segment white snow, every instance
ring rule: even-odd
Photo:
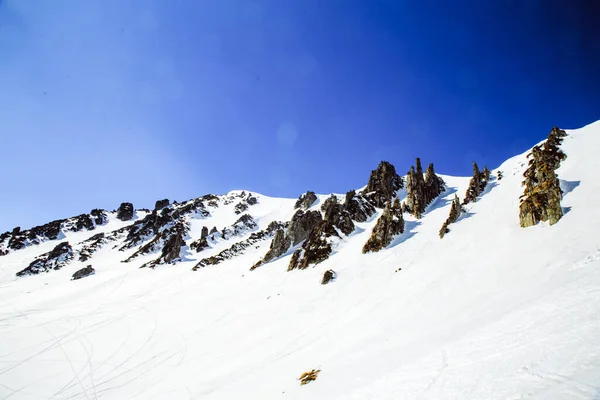
[[[478,202],[467,206],[468,211],[442,240],[437,236],[455,193],[463,197],[470,178],[442,176],[449,188],[419,221],[406,217],[406,231],[382,252],[364,255],[360,252],[377,218],[358,224],[357,232],[340,240],[331,259],[304,271],[286,272],[290,254],[250,272],[249,268],[266,253],[270,240],[249,248],[242,256],[192,272],[197,260],[216,254],[236,242],[232,239],[202,253],[189,252],[190,260],[149,270],[138,267],[152,258],[140,257],[129,263],[121,263],[137,249],[119,252],[109,242],[86,263],[74,262],[55,272],[19,278],[14,275],[41,253],[51,250],[59,241],[51,241],[0,257],[0,399],[498,399],[600,399],[600,159],[595,155],[600,147],[600,121],[578,130],[569,131],[562,146],[568,157],[558,172],[564,193],[565,216],[554,226],[543,224],[525,229],[519,228],[518,207],[526,154],[513,157],[491,172],[504,171],[504,179],[493,181]],[[271,220],[287,221],[293,214],[294,199],[278,199],[256,194],[259,203],[247,209],[263,230]],[[208,209],[212,217],[191,219],[190,237],[199,237],[202,226],[224,228],[240,217],[232,212],[237,200]],[[72,245],[96,233],[125,226],[111,215],[109,223],[92,232],[64,233]],[[322,369],[316,381],[300,387],[297,377],[312,369]],[[91,263],[96,275],[70,282],[72,273]],[[338,279],[327,285],[319,284],[325,270],[334,269]]]

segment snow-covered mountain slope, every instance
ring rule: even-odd
[[[0,257],[0,397],[14,399],[578,399],[600,399],[600,161],[595,154],[600,145],[600,122],[569,132],[560,147],[567,155],[557,172],[564,194],[562,201],[564,216],[554,225],[543,223],[527,228],[519,227],[519,202],[527,154],[513,157],[491,172],[503,171],[503,179],[491,179],[476,202],[465,205],[466,211],[441,240],[438,234],[456,193],[462,200],[471,178],[442,176],[447,189],[429,205],[420,219],[404,213],[405,230],[380,252],[362,254],[363,247],[382,212],[380,208],[363,222],[354,221],[354,231],[331,238],[334,253],[322,262],[303,270],[286,271],[297,244],[280,256],[252,271],[248,270],[268,252],[274,233],[267,228],[274,221],[287,222],[294,216],[296,199],[281,199],[240,191],[169,206],[164,221],[157,222],[162,212],[137,211],[132,220],[122,221],[111,211],[103,224],[74,232],[62,229],[59,238],[13,250],[0,240],[8,254]],[[59,269],[28,276],[15,276],[37,258],[65,240],[71,244],[73,258]],[[250,244],[226,259],[191,270],[200,262],[244,241]],[[87,239],[100,232],[111,238],[98,246],[87,260],[79,261]],[[172,261],[162,250],[181,233],[183,247]],[[313,368],[322,370],[315,381],[301,386],[296,378]],[[203,236],[203,227],[218,229],[205,236],[207,247],[197,253],[191,245]],[[89,264],[96,274],[73,282],[70,275]],[[326,286],[320,284],[323,273],[332,268],[337,278]],[[318,195],[310,210],[319,210],[329,196]],[[133,257],[141,248],[156,239],[156,246]],[[396,193],[405,201],[405,188]]]

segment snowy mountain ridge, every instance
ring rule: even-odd
[[[3,398],[106,398],[110,399],[183,398],[437,399],[600,398],[600,316],[597,305],[600,298],[600,244],[595,227],[600,226],[600,162],[594,154],[600,143],[600,121],[577,130],[567,130],[552,148],[550,138],[492,170],[475,168],[473,177],[438,176],[431,165],[424,173],[419,162],[401,177],[390,163],[381,163],[363,188],[343,194],[323,195],[307,192],[298,199],[273,198],[242,189],[180,202],[158,201],[154,210],[136,210],[127,202],[114,211],[100,210],[23,231],[19,228],[0,235],[0,327],[0,392]],[[296,379],[305,371],[321,369],[315,381],[301,386]],[[319,284],[327,270],[335,274],[326,286]],[[554,169],[561,189],[552,191]]]

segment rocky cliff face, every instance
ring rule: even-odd
[[[547,221],[551,225],[557,223],[563,216],[561,205],[562,195],[557,175],[555,171],[566,157],[559,147],[566,134],[564,130],[554,127],[551,131],[547,139],[543,144],[534,147],[529,155],[529,166],[524,174],[525,179],[523,183],[525,189],[521,199],[519,218],[521,227],[527,227],[535,225],[541,221]]]
[[[216,265],[256,249],[258,255],[265,254],[250,270],[288,255],[288,270],[303,269],[323,262],[368,226],[370,236],[363,245],[363,253],[377,252],[388,247],[405,229],[404,216],[411,222],[413,218],[402,215],[405,210],[420,219],[426,209],[445,189],[446,184],[435,172],[433,163],[424,172],[418,157],[404,180],[396,172],[396,167],[383,160],[371,174],[363,191],[350,190],[344,195],[318,196],[309,190],[294,201],[279,199],[274,203],[287,205],[270,213],[267,206],[273,199],[243,191],[234,191],[222,196],[211,194],[180,203],[166,199],[157,201],[153,210],[135,210],[132,203],[122,203],[116,211],[94,209],[90,213],[55,221],[26,230],[17,227],[0,235],[0,256],[51,240],[57,240],[54,249],[35,258],[17,275],[24,276],[57,269],[71,262],[92,262],[100,249],[109,247],[121,252],[120,261],[153,268],[160,266],[193,261],[194,270]],[[560,204],[562,196],[555,170],[566,157],[559,147],[565,132],[555,127],[544,143],[532,149],[523,184],[525,188],[519,214],[521,226],[531,226],[543,220],[555,224],[563,216]],[[490,172],[485,166],[482,171],[473,162],[473,172],[463,204],[477,201],[490,181]],[[454,196],[447,218],[439,231],[440,239],[450,231],[449,226],[458,221],[463,211],[459,198]],[[111,231],[104,225],[116,223]],[[72,239],[72,247],[65,239]],[[262,207],[252,207],[260,202]],[[377,221],[371,221],[377,215]]]

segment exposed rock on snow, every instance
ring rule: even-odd
[[[380,208],[384,207],[386,202],[391,200],[395,196],[397,191],[403,187],[403,179],[397,174],[393,165],[386,161],[382,161],[375,170],[372,171],[367,185],[362,194],[366,198],[375,206]]]
[[[161,200],[157,200],[155,203],[155,205],[154,210],[158,211],[170,205],[170,203],[169,199],[163,199]]]
[[[251,269],[252,270],[265,263],[269,262],[274,259],[279,257],[287,252],[291,246],[294,246],[307,239],[310,233],[318,224],[322,219],[321,213],[317,211],[306,211],[298,210],[294,215],[289,223],[288,229],[284,232],[283,225],[276,230],[274,237],[271,243],[269,251],[265,255],[262,260],[253,265]]]
[[[29,266],[15,275],[22,276],[38,274],[42,272],[47,272],[53,269],[58,270],[70,262],[73,258],[73,250],[71,246],[68,242],[62,242],[55,247],[52,251],[42,254],[29,264]]]
[[[426,175],[424,178],[420,159],[416,158],[416,169],[412,165],[407,176],[406,187],[407,191],[406,204],[403,208],[417,218],[421,218],[422,214],[426,208],[437,196],[444,191],[444,183],[442,179],[435,174],[433,164],[429,164]]]
[[[301,195],[296,202],[294,206],[295,209],[301,208],[305,210],[309,208],[317,201],[317,197],[315,193],[311,191],[307,191],[306,193]]]
[[[326,270],[321,281],[322,286],[323,285],[327,284],[332,281],[335,280],[337,275],[336,275],[335,271],[331,270]]]
[[[396,198],[392,206],[388,203],[384,209],[375,226],[370,237],[363,247],[362,251],[363,253],[376,252],[388,246],[396,235],[404,232],[404,221],[402,215],[399,199]]]
[[[94,274],[96,272],[95,271],[90,264],[88,266],[77,271],[72,275],[72,280],[77,280]]]
[[[450,232],[448,225],[449,225],[457,221],[462,211],[462,207],[459,198],[455,195],[454,199],[451,206],[449,216],[443,224],[439,232],[440,239],[446,234]]]
[[[352,220],[359,222],[365,222],[371,216],[375,213],[375,207],[367,200],[361,195],[356,195],[356,191],[352,190],[346,193],[345,200],[343,205],[344,209],[348,212]]]
[[[232,237],[242,235],[250,231],[256,230],[258,226],[250,214],[243,214],[232,226],[224,228],[222,234],[223,239],[227,240]]]
[[[272,221],[265,230],[252,233],[249,238],[234,244],[229,248],[216,255],[200,260],[196,266],[192,270],[196,271],[200,268],[210,265],[215,265],[244,253],[245,250],[251,246],[261,241],[267,240],[269,239],[278,232],[282,232],[284,225],[283,223],[276,221]]]
[[[543,144],[534,147],[528,157],[530,157],[529,166],[524,174],[525,179],[523,183],[525,189],[521,199],[519,218],[521,227],[527,227],[535,225],[541,221],[547,221],[551,225],[557,223],[563,216],[561,205],[562,193],[556,171],[562,161],[568,156],[558,148],[566,134],[564,130],[554,127],[551,131],[547,139]]]
[[[463,205],[473,202],[477,202],[477,197],[481,195],[485,189],[490,178],[490,172],[485,165],[483,171],[480,172],[477,164],[473,161],[473,175],[470,182],[463,201]]]
[[[117,211],[117,218],[122,221],[128,221],[132,219],[134,214],[134,209],[133,204],[128,202],[123,202],[125,203],[121,203]]]

